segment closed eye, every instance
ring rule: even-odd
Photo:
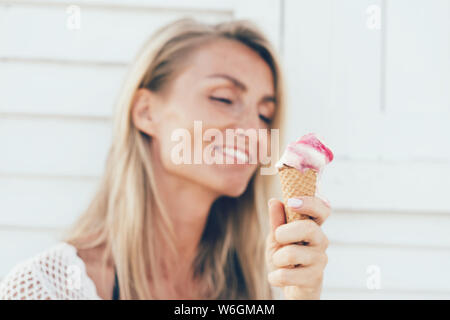
[[[265,123],[269,124],[273,121],[272,120],[260,114],[259,117],[259,118],[265,122]]]
[[[220,97],[210,96],[209,99],[220,102],[227,104],[232,104],[232,101],[228,99]]]

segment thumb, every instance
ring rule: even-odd
[[[283,203],[275,198],[271,198],[268,203],[269,209],[270,222],[271,228],[270,228],[272,233],[274,233],[276,228],[281,225],[286,223],[286,221]]]

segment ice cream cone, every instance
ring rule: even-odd
[[[302,196],[314,196],[316,191],[317,171],[312,169],[306,169],[304,173],[297,169],[289,166],[284,165],[278,169],[278,173],[280,178],[282,190],[283,197],[283,201],[285,205],[286,222],[288,223],[295,220],[309,219],[308,215],[303,215],[295,212],[290,209],[287,205],[287,200],[290,198]]]

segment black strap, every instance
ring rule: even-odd
[[[119,295],[119,290],[118,279],[116,269],[115,271],[115,278],[114,282],[113,295],[112,300],[120,300],[119,297],[120,293]]]

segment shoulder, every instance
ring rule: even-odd
[[[54,299],[99,299],[94,284],[91,279],[87,276],[85,264],[77,254],[76,248],[65,242],[60,242],[30,258],[19,263],[10,271],[0,283],[0,299],[23,299],[37,300]]]

